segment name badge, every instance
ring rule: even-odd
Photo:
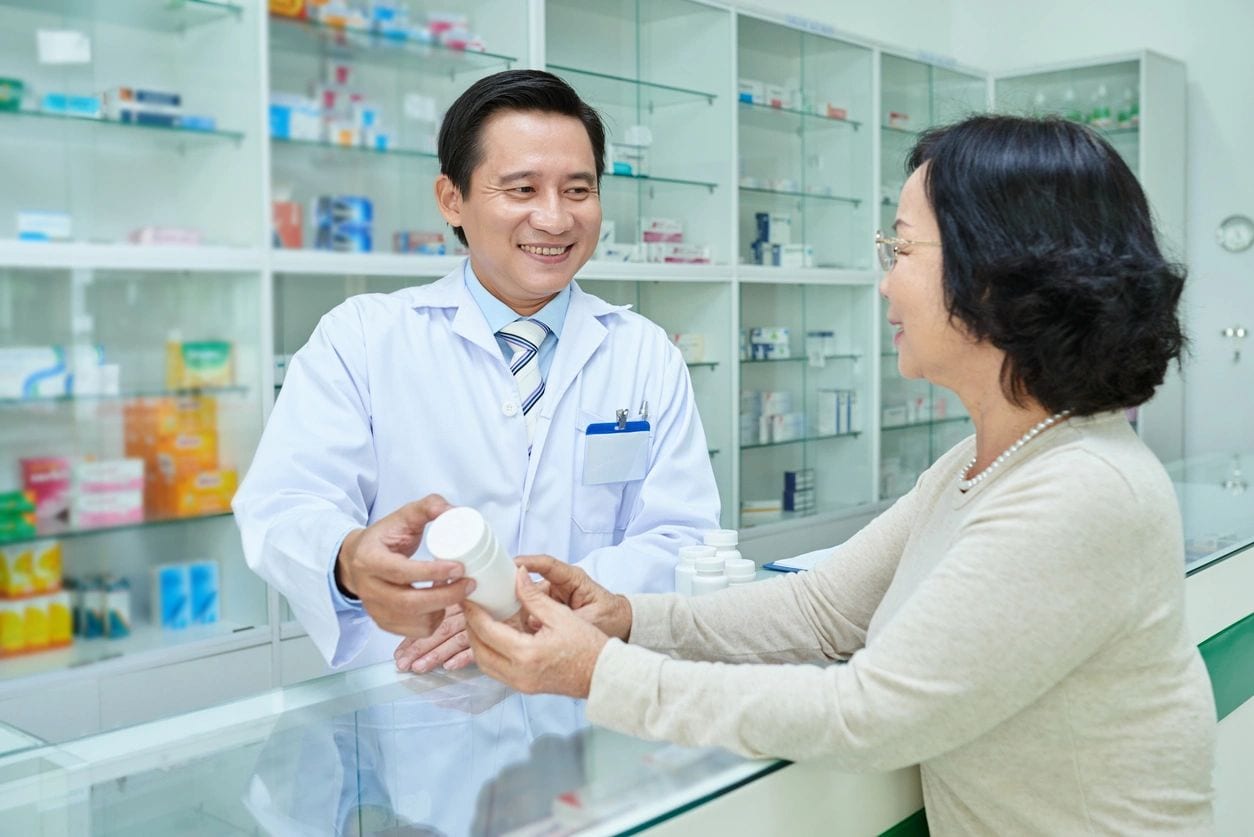
[[[622,427],[613,422],[591,424],[586,427],[584,465],[582,479],[584,485],[595,485],[643,479],[647,471],[649,451],[650,425],[648,421],[629,421]]]

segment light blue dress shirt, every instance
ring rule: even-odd
[[[520,315],[490,293],[483,285],[471,267],[470,260],[466,258],[464,270],[464,279],[467,289],[483,314],[501,349],[503,360],[508,364],[513,356],[514,348],[496,332],[518,319]],[[543,323],[550,330],[538,350],[541,378],[547,378],[570,303],[571,289],[569,283],[546,305],[529,318]],[[334,606],[337,611],[362,609],[361,600],[345,597],[335,582],[333,562],[329,580]]]
[[[497,333],[502,328],[518,319],[520,315],[490,293],[477,277],[467,258],[464,271],[466,287],[482,312],[501,349],[503,357],[507,364],[513,358],[514,349]],[[569,283],[547,304],[529,318],[538,321],[547,327],[551,333],[547,335],[539,348],[539,362],[542,379],[547,377],[566,317],[571,295]]]

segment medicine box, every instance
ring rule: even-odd
[[[19,239],[39,241],[68,240],[72,237],[72,219],[69,213],[58,211],[19,210],[17,214],[17,232]]]
[[[791,216],[785,213],[757,212],[755,216],[757,231],[757,241],[773,244],[791,244]]]
[[[685,364],[705,363],[705,335],[701,333],[680,333],[672,336],[672,340],[680,352]]]
[[[785,471],[784,478],[784,488],[785,492],[793,492],[801,490],[813,489],[815,486],[815,472],[813,468],[802,469]]]
[[[190,389],[206,387],[227,387],[233,385],[232,345],[229,341],[213,340],[196,341],[168,341],[166,355],[166,384],[169,389]]]
[[[76,494],[142,490],[144,486],[144,461],[138,458],[82,461],[75,462],[71,470],[71,479],[72,491]]]
[[[28,399],[58,397],[69,394],[69,370],[67,366],[65,353],[60,346],[17,346],[0,348],[0,399]]]
[[[191,598],[190,575],[188,565],[184,563],[161,565],[154,568],[154,593],[156,621],[162,628],[178,630],[187,628],[191,621]]]
[[[34,515],[40,519],[50,519],[64,516],[68,511],[72,474],[71,460],[65,457],[46,456],[42,457],[24,458],[19,460],[23,487],[34,498]]]
[[[188,565],[191,620],[192,624],[212,624],[218,622],[220,617],[220,598],[219,567],[217,561],[208,560],[193,562]]]
[[[24,82],[20,79],[5,77],[0,77],[0,111],[14,112],[20,110],[21,102],[25,87]]]

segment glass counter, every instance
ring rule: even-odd
[[[1238,552],[1254,543],[1254,493],[1251,489],[1251,473],[1254,469],[1254,453],[1238,454],[1215,454],[1188,458],[1168,464],[1167,468],[1177,495],[1183,520],[1186,569],[1190,574]]]
[[[397,674],[388,662],[166,720],[83,739],[58,747],[28,748],[16,732],[17,750],[0,757],[0,820],[11,833],[348,834],[540,835],[633,833],[786,766],[780,761],[749,761],[717,749],[690,749],[638,740],[586,725],[582,702],[551,696],[523,696],[478,673]]]

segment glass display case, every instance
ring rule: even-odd
[[[966,115],[986,110],[988,97],[987,77],[882,52],[880,91],[880,181],[879,228],[891,236],[896,217],[898,196],[906,178],[906,159],[924,129],[962,119]],[[905,380],[898,371],[891,327],[883,326],[880,332],[880,451],[878,497],[887,500],[902,495],[913,487],[920,473],[974,429],[962,404],[953,393],[922,380]],[[886,318],[886,306],[881,304],[881,315]]]
[[[239,3],[198,0],[173,4],[112,0],[6,0],[0,3],[0,79],[6,89],[0,103],[0,151],[21,165],[8,166],[0,202],[0,240],[151,245],[172,243],[255,247],[259,242],[258,188],[262,171],[255,130],[256,84],[262,62],[248,23],[254,16]]]
[[[1189,573],[1196,572],[1207,565],[1227,557],[1254,544],[1254,492],[1251,488],[1251,481],[1254,477],[1254,455],[1247,453],[1232,453],[1193,457],[1168,464],[1167,469],[1175,488],[1183,520],[1185,539],[1185,563]]]
[[[995,107],[1003,112],[1057,115],[1089,125],[1110,142],[1141,183],[1153,211],[1156,233],[1168,259],[1185,260],[1185,212],[1186,84],[1184,64],[1150,50],[1102,62],[1064,65],[1013,73],[995,79]],[[1184,392],[1179,370],[1172,368],[1153,399],[1133,412],[1130,417],[1147,443],[1164,462],[1184,458]]]
[[[478,674],[399,675],[387,663],[179,717],[178,723],[155,723],[75,741],[60,747],[35,747],[18,731],[6,738],[15,749],[0,758],[0,814],[9,832],[30,834],[237,833],[520,835],[624,834],[667,821],[704,802],[787,766],[775,760],[750,761],[715,748],[693,749],[639,740],[587,725],[580,702],[552,696],[524,696]]]
[[[870,270],[872,249],[865,243],[873,227],[871,162],[875,137],[869,126],[873,111],[872,86],[873,52],[868,48],[745,15],[737,15],[739,258],[742,264],[796,270],[819,268]]]
[[[395,253],[413,256],[439,256],[463,250],[437,211],[432,186],[438,173],[437,134],[444,111],[465,88],[480,77],[526,62],[527,5],[505,0],[487,0],[455,12],[444,11],[449,4],[418,2],[405,3],[405,13],[380,8],[343,15],[332,5],[318,14],[303,9],[297,18],[271,11],[268,23],[271,245],[282,250],[313,249],[341,254]]]
[[[604,219],[596,258],[608,270],[630,271],[639,262],[672,266],[732,263],[731,215],[728,190],[732,141],[730,103],[726,92],[731,71],[730,15],[724,10],[687,0],[613,0],[599,3],[553,0],[545,6],[546,68],[569,82],[601,115],[607,129],[606,177],[600,187]]]

